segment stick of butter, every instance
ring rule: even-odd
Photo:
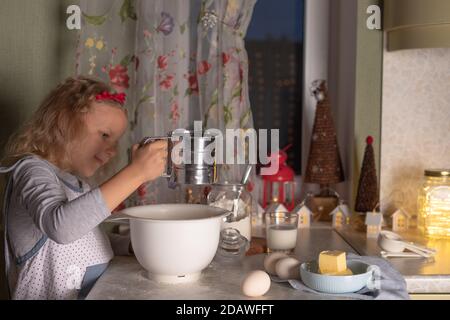
[[[345,252],[339,251],[322,251],[319,255],[319,273],[324,274],[335,274],[347,271],[346,256]]]

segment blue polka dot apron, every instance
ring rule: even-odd
[[[59,244],[44,235],[27,254],[20,257],[15,256],[8,244],[7,216],[14,213],[8,212],[8,204],[12,189],[12,175],[10,175],[5,192],[3,213],[5,230],[4,235],[6,270],[11,299],[76,299],[84,298],[95,283],[98,278],[105,270],[113,256],[113,252],[108,237],[98,226],[81,238],[69,244]],[[75,199],[90,190],[89,184],[81,181],[79,186],[75,186],[65,181],[59,181],[66,194],[68,201]],[[24,157],[10,168],[0,168],[0,172],[12,172],[20,162],[27,161]]]

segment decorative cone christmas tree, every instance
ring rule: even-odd
[[[344,173],[342,167],[337,141],[336,133],[333,122],[330,106],[330,102],[326,88],[325,81],[321,81],[315,94],[318,101],[316,110],[309,155],[305,178],[305,183],[319,183],[322,189],[329,187],[330,185],[344,181]]]
[[[358,186],[355,207],[355,211],[364,213],[375,210],[379,200],[378,186],[376,169],[373,145],[373,137],[368,136],[366,140],[367,144],[365,150]]]
[[[320,184],[321,192],[320,197],[329,199],[327,208],[319,213],[319,219],[328,221],[332,219],[327,215],[337,206],[337,199],[334,197],[330,198],[329,188],[331,184],[335,184],[344,181],[344,174],[338,147],[337,138],[330,107],[330,103],[325,80],[318,80],[313,83],[313,93],[317,100],[317,104],[310,148],[306,171],[304,181],[306,183],[315,183]],[[323,208],[325,204],[321,203],[315,207]],[[314,212],[317,216],[317,210],[311,208]]]

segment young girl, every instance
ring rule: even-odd
[[[86,77],[68,78],[48,95],[29,122],[9,141],[2,165],[9,166],[0,169],[9,174],[4,200],[4,211],[6,268],[11,297],[15,299],[71,299],[84,297],[107,266],[114,255],[109,240],[99,227],[100,223],[107,218],[116,207],[143,183],[156,178],[163,173],[167,152],[166,142],[158,141],[140,148],[132,146],[132,162],[109,180],[92,190],[83,179],[91,176],[102,166],[115,156],[117,143],[127,128],[127,115],[122,106],[126,95],[111,93],[110,87],[104,83]]]

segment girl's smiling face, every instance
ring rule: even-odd
[[[125,131],[127,126],[127,117],[125,111],[116,105],[108,104],[108,102],[101,102],[93,101],[91,106],[84,116],[84,132],[80,134],[80,137],[73,142],[68,149],[71,171],[76,174],[83,177],[91,177],[99,168],[105,164],[116,155],[118,141]]]

